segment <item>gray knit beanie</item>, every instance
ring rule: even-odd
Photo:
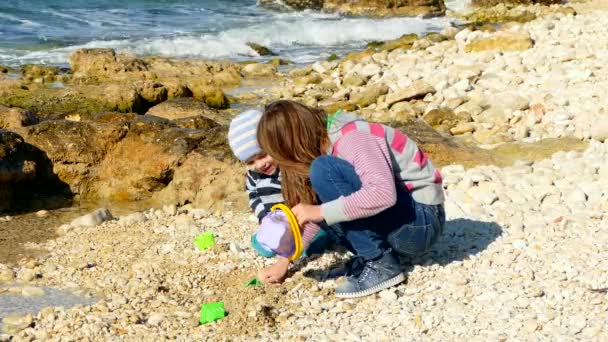
[[[230,147],[237,158],[242,161],[246,161],[262,151],[257,142],[257,126],[262,115],[261,111],[252,109],[241,113],[238,115],[231,121],[228,134],[228,139]]]

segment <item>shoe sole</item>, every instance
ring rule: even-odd
[[[400,272],[400,274],[394,277],[372,287],[368,289],[361,291],[350,293],[336,293],[336,298],[355,298],[368,296],[401,283],[406,279],[404,274]]]

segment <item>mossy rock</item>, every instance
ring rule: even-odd
[[[246,44],[260,56],[276,56],[276,53],[275,53],[268,48],[262,45],[256,43],[250,42]]]
[[[510,9],[510,8],[503,6],[499,6],[492,8],[487,8],[479,9],[474,12],[462,15],[456,15],[459,17],[477,26],[482,26],[486,24],[494,24],[512,22],[525,23],[534,20],[537,16],[535,13],[517,8]]]
[[[54,81],[58,73],[58,68],[49,66],[28,64],[21,67],[21,71],[23,76],[26,80],[33,80],[42,78],[45,81],[50,82]]]
[[[326,61],[330,62],[335,61],[339,59],[338,55],[334,53],[331,54],[331,55],[326,58]]]
[[[271,64],[277,66],[291,65],[295,63],[291,60],[279,58],[273,58],[268,61],[268,64]]]
[[[436,32],[431,32],[427,34],[423,37],[425,38],[431,42],[436,43],[438,43],[447,40],[448,38],[441,34]]]

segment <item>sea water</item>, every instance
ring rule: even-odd
[[[106,47],[143,56],[187,57],[240,60],[261,59],[246,43],[253,42],[267,46],[281,57],[300,63],[306,63],[322,59],[334,53],[341,55],[364,46],[369,41],[394,39],[404,34],[438,31],[450,23],[448,18],[431,18],[409,17],[381,19],[348,17],[313,11],[275,11],[258,7],[255,0],[20,0],[1,0],[0,5],[0,64],[15,66],[30,63],[66,65],[71,52],[78,48]],[[451,0],[447,6],[461,7],[467,0]]]

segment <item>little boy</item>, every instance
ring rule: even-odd
[[[258,123],[262,115],[260,111],[251,109],[239,114],[230,123],[228,135],[228,142],[235,156],[247,166],[246,182],[246,188],[249,198],[249,205],[260,223],[270,212],[273,205],[284,202],[281,190],[281,184],[280,173],[272,157],[262,151],[257,142],[256,136]],[[325,233],[321,230],[307,250],[308,254],[320,252],[325,248],[326,240]],[[276,254],[258,244],[255,233],[251,241],[253,247],[259,255],[266,257],[272,257]]]

